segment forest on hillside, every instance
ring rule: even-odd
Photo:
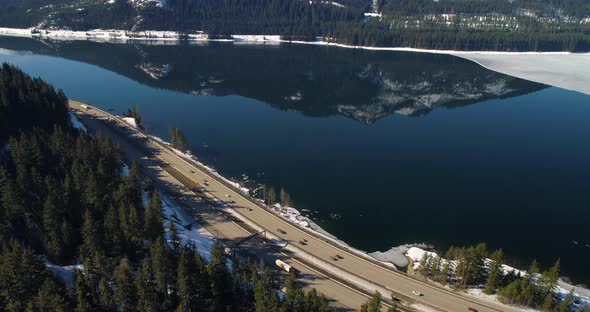
[[[131,1],[126,0],[87,2],[78,2],[71,0],[52,0],[51,4],[38,0],[11,0],[0,3],[0,27],[11,27],[64,28],[73,30],[106,29],[147,30],[171,30],[183,32],[203,31],[213,38],[227,38],[234,34],[254,34],[281,35],[284,39],[303,40],[315,40],[319,36],[334,41],[354,45],[406,47],[441,49],[522,51],[528,50],[549,51],[590,51],[590,3],[584,0],[496,0],[381,0],[373,2],[365,0],[317,1],[272,0],[168,0],[162,5],[155,1]],[[380,17],[365,17],[366,12],[380,12]]]
[[[304,291],[292,273],[286,280],[283,297],[278,296],[282,285],[273,270],[235,256],[229,257],[220,245],[214,244],[209,261],[205,259],[193,245],[184,245],[178,235],[178,223],[164,219],[160,194],[134,163],[126,176],[122,171],[122,154],[118,147],[100,134],[93,136],[71,125],[66,96],[41,80],[32,78],[13,66],[3,64],[0,70],[0,147],[0,311],[266,311],[329,311],[328,299],[314,290]],[[49,268],[49,264],[54,267],[75,265],[76,271],[72,285],[67,284]]]

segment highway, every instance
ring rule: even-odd
[[[361,303],[367,300],[367,294],[378,289],[386,299],[391,295],[402,300],[405,305],[419,303],[435,310],[454,312],[467,311],[472,308],[480,312],[507,311],[520,311],[511,307],[477,299],[460,293],[437,287],[413,278],[377,262],[357,254],[309,230],[300,227],[287,221],[244,196],[239,191],[213,176],[205,169],[181,157],[163,144],[151,139],[111,114],[91,106],[87,110],[81,102],[70,101],[70,106],[87,128],[96,133],[100,132],[110,137],[115,143],[120,145],[127,158],[140,162],[145,172],[164,188],[180,195],[187,208],[204,227],[229,245],[261,230],[267,230],[264,234],[267,238],[278,238],[286,243],[283,248],[253,243],[250,251],[264,258],[279,258],[289,263],[302,272],[300,279],[305,285],[315,288],[333,300],[332,305],[339,310],[358,310]],[[203,201],[203,196],[211,198],[223,207],[215,208]],[[412,291],[419,291],[423,296],[413,296]],[[400,311],[411,310],[406,307],[398,307]],[[305,245],[298,244],[300,240],[307,240]]]

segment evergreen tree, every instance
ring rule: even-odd
[[[164,230],[163,225],[162,204],[158,192],[154,192],[147,207],[145,214],[145,229],[146,237],[149,241],[153,242],[163,237]]]
[[[491,262],[489,265],[489,271],[487,281],[484,289],[484,293],[489,294],[494,294],[496,290],[500,283],[501,278],[503,273],[502,267],[503,261],[503,252],[501,249],[493,252],[491,256]]]
[[[574,289],[571,289],[566,297],[557,307],[557,312],[569,312],[574,301]]]
[[[76,286],[77,302],[75,312],[88,312],[96,310],[96,304],[94,300],[93,289],[91,284],[89,278],[84,276],[84,274],[80,271],[76,271]]]
[[[100,279],[98,288],[100,296],[100,305],[102,306],[105,311],[115,311],[117,310],[115,304],[114,296],[113,291],[106,279],[104,277]]]
[[[150,260],[148,259],[144,261],[135,278],[135,282],[137,289],[137,306],[139,311],[153,312],[164,311],[161,295],[158,292],[156,283]]]
[[[553,293],[549,292],[545,297],[543,303],[541,307],[541,311],[549,312],[554,310],[554,297]]]
[[[361,312],[380,312],[382,309],[382,297],[381,295],[377,290],[370,299],[365,303],[361,305]]]
[[[277,282],[273,271],[267,269],[260,275],[255,272],[253,273],[254,293],[256,312],[271,312],[279,310],[279,300],[277,292]]]
[[[53,277],[47,277],[40,288],[36,296],[29,303],[27,307],[27,312],[64,312],[71,311],[72,309],[71,303],[63,284],[58,281]]]
[[[227,266],[227,260],[222,247],[218,244],[214,244],[211,251],[211,260],[208,265],[207,269],[211,278],[211,284],[213,304],[215,312],[224,310],[232,305],[232,283]]]
[[[123,259],[117,267],[114,272],[115,283],[116,285],[114,295],[115,301],[120,308],[121,311],[126,312],[132,312],[137,311],[137,291],[133,277],[127,260]]]

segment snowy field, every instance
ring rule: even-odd
[[[565,89],[576,91],[590,95],[590,54],[515,54],[463,53],[450,53],[453,55],[473,61],[488,69],[501,73],[516,77]]]

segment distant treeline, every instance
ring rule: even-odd
[[[551,51],[590,51],[590,26],[586,24],[562,22],[563,17],[583,18],[590,15],[590,3],[584,0],[502,0],[498,1],[444,0],[382,0],[377,2],[377,9],[383,13],[383,18],[365,18],[363,13],[374,10],[371,0],[348,0],[336,1],[336,5],[329,1],[260,0],[167,0],[164,8],[151,5],[136,7],[125,0],[118,0],[111,4],[95,3],[71,5],[71,0],[57,0],[51,8],[43,8],[38,0],[24,0],[0,3],[0,25],[10,27],[29,27],[33,26],[52,27],[65,27],[76,30],[85,30],[99,28],[170,30],[185,32],[204,31],[214,38],[226,38],[233,34],[272,34],[298,40],[315,40],[318,35],[338,42],[356,45],[381,46],[401,46],[436,49],[521,51],[528,50]],[[476,15],[504,14],[508,16],[517,16],[520,27],[508,30],[494,29],[477,30],[451,26],[440,27],[422,23],[419,28],[394,25],[392,20],[401,16],[419,17],[428,14],[451,14]],[[556,21],[538,20],[522,15],[523,10],[529,11],[541,17],[555,18]]]

